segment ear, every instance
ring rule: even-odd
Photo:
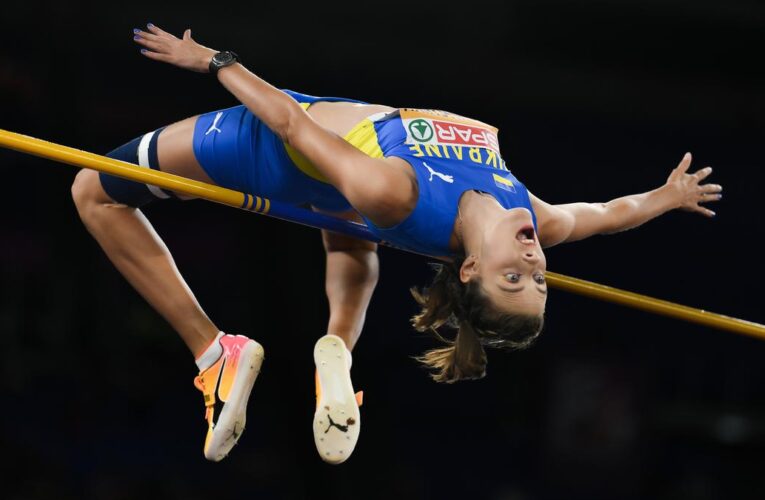
[[[473,276],[478,274],[479,269],[479,265],[478,258],[474,255],[469,255],[464,261],[459,271],[460,281],[463,283],[467,283]]]

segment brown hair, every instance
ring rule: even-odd
[[[435,371],[430,376],[437,382],[451,383],[465,379],[479,379],[485,375],[487,361],[484,346],[513,350],[523,349],[529,346],[540,333],[543,325],[543,316],[507,313],[496,310],[482,290],[479,279],[473,279],[464,284],[459,278],[459,270],[464,260],[459,259],[449,264],[431,264],[437,272],[430,286],[421,291],[414,287],[409,289],[422,310],[410,320],[417,331],[429,332],[449,346],[427,351],[416,359]],[[454,340],[447,340],[437,330],[445,325],[457,330]]]

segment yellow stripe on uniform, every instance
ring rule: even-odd
[[[499,175],[493,173],[493,177],[496,183],[497,182],[506,185],[510,187],[514,187],[514,185],[511,180],[505,178]]]
[[[383,158],[383,153],[380,147],[378,137],[375,129],[374,122],[368,119],[364,119],[355,126],[345,135],[344,139],[365,154],[373,158]]]
[[[374,122],[368,119],[364,119],[353,127],[344,137],[346,141],[367,155],[374,158],[383,158],[383,153],[380,147],[374,126]],[[287,153],[291,161],[305,174],[314,179],[324,183],[330,183],[307,158],[288,144],[284,144]],[[302,103],[303,108],[307,110],[307,103]]]

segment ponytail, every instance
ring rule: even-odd
[[[450,345],[446,347],[438,348],[427,351],[421,356],[414,358],[434,370],[430,377],[437,382],[452,383],[459,380],[474,379],[479,379],[485,376],[487,360],[485,352],[476,333],[468,323],[463,323],[459,329],[454,341],[447,341]]]
[[[415,329],[421,332],[428,332],[449,346],[427,351],[416,359],[435,371],[430,376],[437,382],[451,383],[465,379],[478,379],[484,377],[487,359],[479,338],[472,325],[464,319],[464,309],[461,304],[466,287],[459,279],[460,262],[452,264],[433,264],[436,274],[430,287],[422,292],[414,287],[410,290],[414,298],[422,308],[421,312],[412,318],[412,323]],[[436,330],[444,324],[457,328],[457,334],[454,340],[447,340]]]
[[[450,383],[467,379],[479,379],[485,376],[487,360],[483,345],[510,350],[517,350],[527,348],[540,333],[543,325],[543,316],[533,316],[495,311],[481,289],[480,280],[474,279],[464,283],[459,279],[459,270],[464,260],[458,259],[452,264],[432,264],[436,274],[430,287],[421,291],[414,287],[409,290],[421,308],[421,312],[412,318],[412,324],[417,331],[430,333],[448,346],[427,351],[416,359],[432,370],[431,378],[438,382]],[[437,330],[445,325],[457,330],[454,340],[445,339]]]

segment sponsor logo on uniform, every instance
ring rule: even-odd
[[[515,193],[516,189],[512,181],[509,179],[495,173],[493,173],[493,178],[495,183],[497,187],[504,190]]]
[[[219,133],[223,133],[221,129],[217,127],[218,124],[223,115],[223,112],[218,112],[215,117],[213,122],[209,129],[206,131],[205,135],[209,135],[211,132],[216,131]]]
[[[407,133],[407,143],[440,146],[474,147],[487,149],[499,154],[499,146],[496,128],[478,121],[440,111],[403,109],[400,115]]]
[[[411,135],[417,142],[429,142],[433,137],[433,128],[427,119],[417,119],[409,122],[408,128]]]
[[[429,170],[430,174],[429,181],[432,182],[434,176],[439,178],[448,183],[453,183],[454,179],[452,175],[443,174],[443,173],[436,171],[429,166],[426,162],[423,162],[423,166],[424,166]]]

